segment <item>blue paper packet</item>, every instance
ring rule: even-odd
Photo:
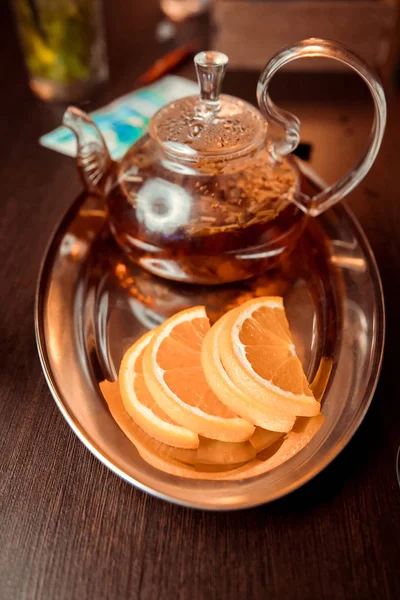
[[[103,135],[112,158],[116,160],[122,157],[132,144],[147,131],[150,119],[154,113],[167,103],[180,98],[198,93],[198,85],[194,82],[178,76],[166,76],[154,84],[128,94],[116,100],[91,114]],[[68,128],[60,127],[38,139],[40,144],[46,147],[70,156],[76,156],[76,140],[74,135]]]

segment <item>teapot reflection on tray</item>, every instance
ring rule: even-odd
[[[131,260],[150,272],[167,279],[191,283],[218,284],[248,279],[279,265],[296,245],[309,218],[317,216],[349,193],[368,172],[379,150],[386,122],[386,104],[382,87],[375,73],[343,45],[318,39],[309,39],[282,50],[269,61],[259,79],[257,93],[260,111],[242,100],[220,93],[228,58],[218,51],[201,52],[194,58],[200,89],[200,96],[191,96],[173,102],[160,109],[150,121],[149,132],[131,147],[119,163],[112,161],[100,131],[90,117],[77,108],[69,107],[64,116],[64,124],[76,134],[78,144],[77,165],[87,190],[104,198],[110,230],[118,244]],[[329,57],[349,65],[365,80],[372,94],[375,110],[374,122],[368,148],[355,167],[336,183],[310,198],[302,189],[300,172],[294,159],[288,155],[298,146],[300,122],[295,116],[275,106],[268,94],[269,83],[276,71],[293,60],[305,57]],[[275,140],[270,137],[269,124],[276,124],[285,131],[283,139]]]

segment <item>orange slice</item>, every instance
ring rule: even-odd
[[[239,417],[222,403],[208,385],[201,364],[201,345],[210,326],[204,307],[195,307],[180,312],[163,323],[156,331],[144,353],[143,364],[143,373],[147,387],[162,410],[176,423],[205,437],[227,442],[239,442],[249,440],[255,427],[247,421]]]
[[[178,425],[164,413],[157,404],[147,388],[142,370],[143,353],[154,335],[154,331],[150,331],[142,337],[125,352],[119,371],[119,382],[122,399],[127,412],[145,433],[159,441],[180,448],[197,448],[199,444],[198,434]]]
[[[198,463],[198,450],[193,449],[189,450],[172,447],[157,441],[146,434],[126,412],[122,399],[118,382],[101,381],[99,386],[114,420],[122,431],[136,448],[143,460],[155,468],[169,474],[181,477],[195,479],[219,479],[219,473],[234,470],[238,466],[229,462],[233,459],[242,458],[244,455],[243,450],[231,449],[228,454],[225,443],[201,438],[201,457],[206,464]],[[226,443],[226,446],[245,446],[247,442],[234,444]],[[224,456],[225,464],[216,464],[215,460],[218,460]]]
[[[274,444],[284,436],[284,433],[279,432],[271,431],[258,427],[257,426],[249,442],[255,450],[257,454],[263,451],[268,448]]]
[[[144,432],[129,415],[126,411],[121,396],[118,382],[101,381],[99,385],[101,391],[106,401],[111,414],[114,420],[125,435],[134,445],[144,460],[156,468],[167,473],[182,476],[186,476],[186,472],[194,474],[194,478],[198,478],[198,474],[193,466],[196,460],[197,450],[193,449],[181,449],[166,445],[153,439]]]
[[[220,356],[219,347],[221,332],[226,329],[228,320],[232,318],[231,311],[216,322],[207,333],[202,346],[201,355],[202,367],[209,386],[220,400],[224,404],[238,415],[257,426],[273,431],[286,432],[291,430],[295,422],[295,415],[287,413],[277,405],[271,410],[271,404],[264,405],[257,400],[258,396],[242,387],[234,383],[230,378],[224,367]]]
[[[265,297],[251,300],[230,312],[219,337],[219,352],[223,366],[230,378],[237,387],[260,402],[273,414],[277,411],[296,416],[314,416],[320,413],[320,405],[315,399],[310,389],[300,361],[296,354],[292,341],[282,299],[278,297]]]
[[[295,455],[307,445],[322,425],[324,419],[321,415],[308,419],[297,419],[295,429],[288,434],[277,451],[265,460],[255,459],[246,464],[228,471],[227,466],[221,467],[219,472],[214,471],[217,467],[213,465],[205,466],[202,472],[201,465],[191,466],[196,462],[197,450],[191,450],[174,448],[156,441],[143,432],[126,411],[121,397],[118,382],[103,381],[99,385],[114,420],[126,436],[134,445],[143,459],[153,467],[166,473],[184,478],[210,480],[241,480],[260,475],[278,466]],[[209,467],[213,471],[207,471]]]
[[[311,382],[310,387],[317,401],[321,402],[329,381],[332,370],[333,364],[333,359],[330,357],[322,357],[313,381]]]
[[[268,472],[284,463],[293,457],[305,448],[318,431],[326,419],[322,415],[318,415],[310,418],[298,418],[293,429],[285,438],[282,443],[276,442],[277,449],[271,447],[266,450],[268,454],[264,460],[260,460],[263,456],[263,452],[252,461],[232,471],[225,473],[220,473],[219,478],[224,480],[235,479],[233,480],[251,478]],[[273,448],[273,453],[269,452]]]
[[[256,457],[256,451],[249,441],[240,443],[230,442],[221,442],[221,441],[202,438],[197,453],[196,460],[196,464],[205,465],[215,465],[224,466],[247,462]]]

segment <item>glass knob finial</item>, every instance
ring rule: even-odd
[[[219,98],[223,79],[225,74],[228,58],[225,54],[217,51],[204,51],[197,54],[194,58],[197,76],[200,88],[200,97],[202,101],[216,108],[219,108]]]

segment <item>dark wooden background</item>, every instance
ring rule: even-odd
[[[37,146],[38,137],[59,123],[62,109],[42,104],[29,93],[9,8],[3,0],[0,10],[0,542],[0,600],[175,599],[383,599],[400,598],[400,493],[395,470],[396,451],[400,443],[399,329],[400,221],[400,99],[396,91],[389,90],[389,117],[386,137],[375,167],[350,200],[371,242],[382,274],[388,319],[386,354],[382,375],[369,413],[348,447],[321,475],[296,493],[272,504],[237,513],[208,513],[176,507],[141,493],[110,473],[84,448],[61,417],[42,376],[35,344],[33,325],[34,294],[39,265],[49,236],[58,220],[81,189],[72,160]],[[346,76],[278,76],[274,98],[299,115],[303,122],[302,139],[313,144],[312,165],[330,181],[341,174],[355,159],[368,134],[371,111],[365,88]],[[96,99],[96,106],[130,89],[135,78],[147,68],[160,50],[154,43],[154,27],[159,15],[156,1],[114,0],[106,4],[112,78],[108,89]],[[224,89],[254,101],[256,75],[229,74]],[[188,66],[180,72],[193,74]]]

